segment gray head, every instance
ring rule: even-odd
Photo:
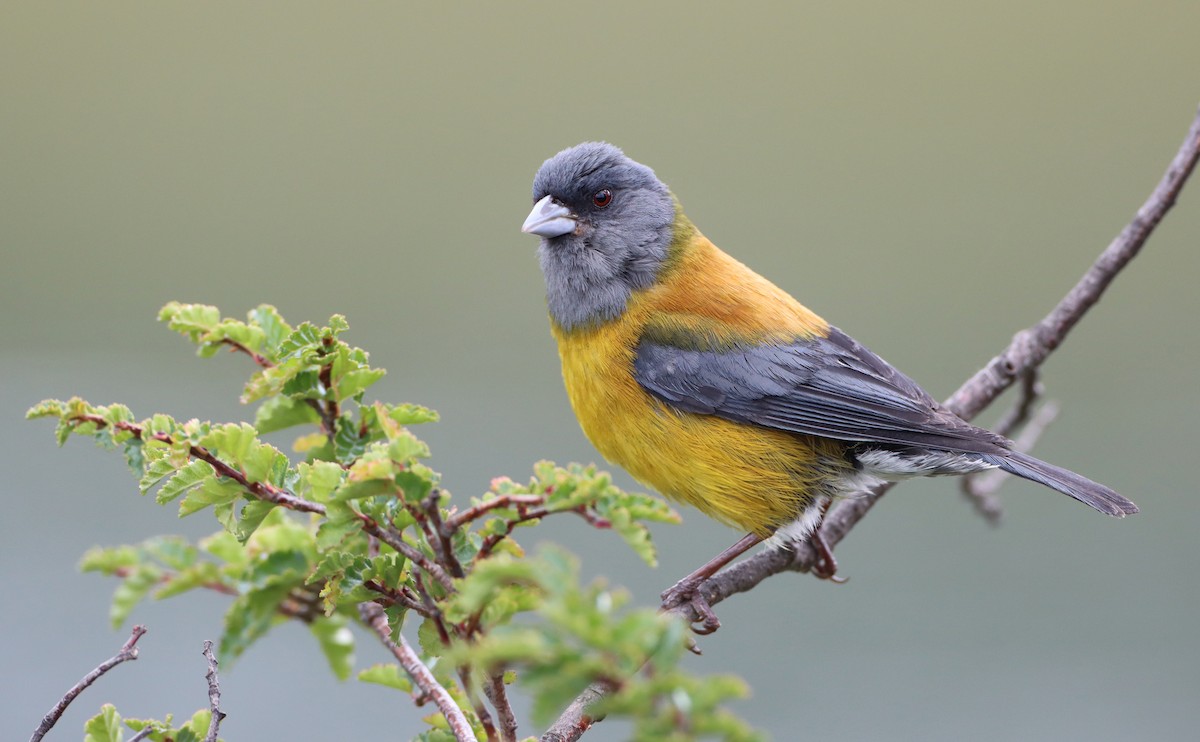
[[[546,282],[549,311],[553,320],[565,330],[600,324],[621,315],[632,292],[652,284],[667,257],[673,234],[675,203],[669,191],[651,169],[626,157],[621,150],[607,143],[587,142],[565,150],[545,161],[534,178],[533,191],[534,206],[521,230],[542,237],[539,258]]]

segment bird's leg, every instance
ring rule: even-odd
[[[698,589],[702,583],[736,558],[762,541],[762,537],[750,532],[737,542],[724,550],[661,594],[662,608],[668,610],[689,603],[701,622],[700,627],[693,626],[693,630],[699,634],[711,634],[720,627],[720,622]]]
[[[809,536],[809,541],[817,553],[816,561],[810,571],[816,578],[829,580],[837,584],[844,584],[848,578],[836,576],[838,565],[831,548],[821,534],[820,530],[832,501],[827,499],[822,507],[820,519]]]

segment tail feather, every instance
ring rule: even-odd
[[[990,455],[985,458],[1007,472],[1054,489],[1088,505],[1098,511],[1116,517],[1121,517],[1139,512],[1139,508],[1132,502],[1111,489],[1066,469],[1061,468],[1016,451],[1001,455]]]

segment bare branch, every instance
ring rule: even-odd
[[[502,673],[495,673],[489,677],[488,682],[484,684],[484,692],[496,710],[500,725],[500,733],[502,742],[515,742],[518,724],[508,697]]]
[[[1017,379],[1036,369],[1063,341],[1069,332],[1097,301],[1119,272],[1136,256],[1163,217],[1169,211],[1200,158],[1200,115],[1198,111],[1180,148],[1158,185],[1130,222],[1110,244],[1079,281],[1040,323],[1015,335],[1010,345],[967,381],[943,405],[968,421],[989,405]],[[815,549],[803,542],[792,551],[771,548],[723,570],[704,582],[698,590],[710,606],[740,592],[748,591],[767,578],[782,571],[809,571],[816,562]],[[842,499],[827,515],[819,530],[827,546],[834,547],[893,485],[888,483],[858,497]],[[553,726],[541,738],[542,742],[574,742],[594,723],[586,713],[587,706],[610,691],[594,683],[565,710]],[[672,610],[691,624],[700,619],[689,603]]]
[[[998,421],[993,430],[1000,435],[1011,438],[1028,420],[1034,407],[1045,391],[1040,379],[1038,368],[1031,368],[1021,375],[1020,395],[1017,401],[1009,411]]]
[[[615,685],[598,680],[587,687],[568,707],[555,723],[539,738],[539,742],[576,742],[597,720],[588,714],[587,709],[592,703],[617,689]]]
[[[217,672],[218,662],[212,651],[213,644],[212,640],[205,640],[203,646],[203,655],[207,659],[208,667],[206,678],[208,688],[209,706],[211,714],[210,724],[204,742],[217,742],[220,724],[226,716],[220,709],[220,694],[219,681]]]
[[[1003,506],[1001,500],[994,495],[1005,478],[994,471],[963,476],[959,481],[960,488],[964,496],[990,525],[998,525],[1003,514]],[[1039,379],[1038,369],[1034,368],[1027,371],[1021,375],[1020,396],[1014,405],[997,423],[993,430],[1000,435],[1011,437],[1014,431],[1025,425],[1036,402],[1041,398],[1043,387]],[[1020,450],[1028,452],[1036,441],[1036,435],[1029,447]]]
[[[384,610],[375,603],[359,603],[359,610],[362,620],[375,631],[381,641],[389,650],[423,693],[432,699],[445,718],[457,741],[462,742],[476,742],[477,738],[462,711],[447,691],[436,679],[428,667],[426,667],[401,634],[399,645],[391,639],[391,632]]]
[[[519,506],[532,506],[544,504],[546,497],[542,495],[503,494],[472,506],[465,510],[451,515],[442,525],[442,530],[448,535],[464,525],[481,517],[492,509]]]
[[[963,493],[981,515],[993,525],[997,524],[1002,514],[1002,509],[996,493],[1009,478],[1007,473],[998,469],[992,469],[961,478],[961,482]],[[1014,442],[1014,449],[1027,453],[1034,448],[1039,438],[1056,418],[1059,412],[1059,405],[1051,401],[1042,405],[1024,427],[1021,434]]]
[[[75,685],[71,688],[67,692],[45,716],[30,738],[30,742],[38,742],[52,729],[73,700],[88,687],[111,669],[124,662],[137,659],[139,651],[136,645],[141,636],[147,631],[143,625],[135,625],[132,629],[131,634],[118,653],[104,662],[88,673]]]

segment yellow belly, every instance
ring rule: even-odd
[[[677,412],[644,391],[633,378],[634,335],[642,325],[634,315],[599,328],[567,334],[556,331],[566,390],[584,432],[605,458],[627,470],[633,477],[668,497],[692,505],[713,518],[765,536],[777,528],[796,519],[818,494],[828,494],[833,481],[852,472],[837,443],[729,421],[718,417]]]

